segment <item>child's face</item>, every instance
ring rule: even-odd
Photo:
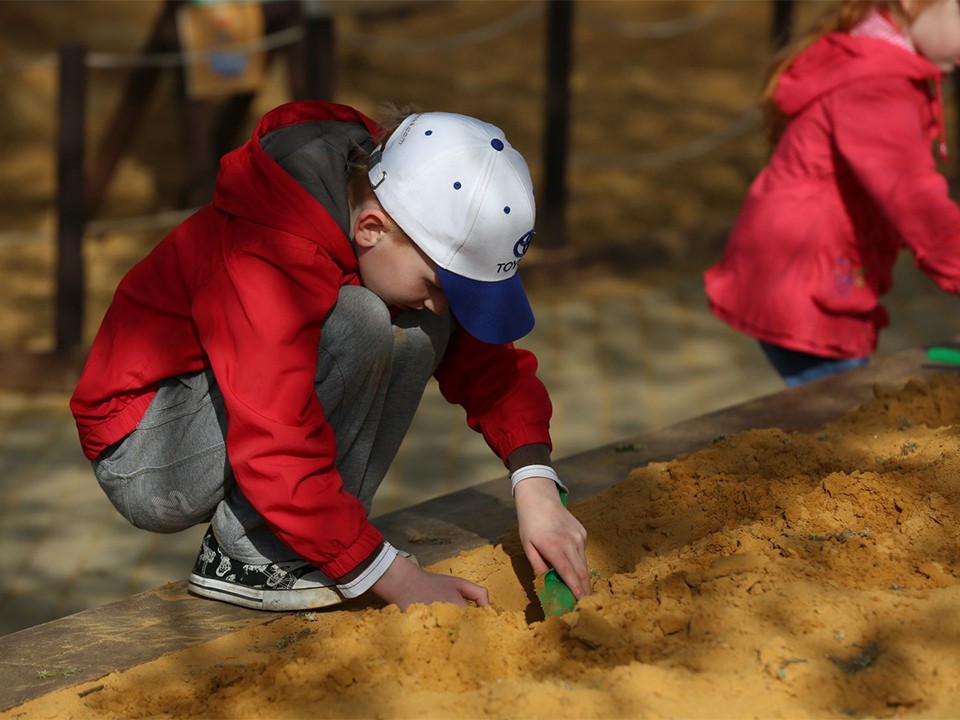
[[[389,306],[416,309],[426,309],[436,314],[441,314],[447,310],[448,304],[441,287],[435,263],[414,243],[405,236],[392,224],[384,224],[378,228],[363,227],[355,234],[360,274],[363,285],[377,295]]]
[[[909,35],[918,52],[945,72],[951,72],[960,59],[960,2],[956,0],[935,0],[928,5],[914,3],[919,12],[909,29]],[[905,5],[911,4],[909,0],[905,0]]]

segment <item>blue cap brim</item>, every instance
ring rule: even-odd
[[[513,342],[528,334],[534,326],[534,316],[519,276],[515,274],[510,278],[495,282],[487,282],[468,279],[438,267],[440,283],[455,319],[472,336],[486,343],[499,344]]]

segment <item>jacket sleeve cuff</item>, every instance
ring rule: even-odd
[[[345,598],[355,598],[367,591],[387,570],[398,555],[398,551],[385,540],[378,550],[373,554],[372,559],[361,568],[337,582],[337,588]]]
[[[551,453],[548,445],[541,443],[535,443],[527,445],[521,446],[510,453],[506,460],[506,464],[510,472],[512,473],[523,467],[531,465],[551,465]]]

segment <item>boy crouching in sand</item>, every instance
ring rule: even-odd
[[[369,592],[403,609],[415,602],[489,603],[486,589],[465,579],[426,572],[384,540],[368,519],[373,497],[395,456],[431,374],[448,402],[463,405],[469,423],[510,469],[522,542],[535,574],[554,566],[578,598],[589,592],[584,528],[560,503],[560,480],[550,464],[550,397],[537,377],[535,356],[512,346],[535,322],[516,269],[534,234],[534,198],[528,167],[496,126],[450,112],[400,114],[382,127],[346,105],[297,101],[277,108],[262,117],[251,140],[222,159],[213,201],[178,226],[123,278],[94,342],[71,403],[83,448],[107,497],[133,525],[155,532],[176,532],[199,523],[210,523],[188,583],[192,593],[248,607],[286,611],[322,607]]]

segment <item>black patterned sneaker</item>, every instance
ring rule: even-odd
[[[203,539],[199,554],[188,582],[188,590],[196,595],[259,610],[278,611],[295,611],[312,609],[342,603],[342,597],[335,589],[334,582],[315,567],[302,560],[296,560],[258,565],[242,564],[223,553],[210,526]]]

